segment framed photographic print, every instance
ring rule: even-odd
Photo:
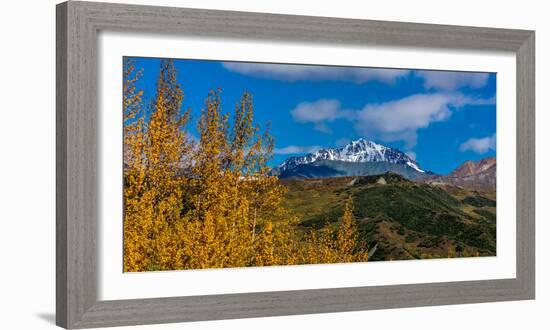
[[[68,1],[57,6],[57,324],[66,328],[82,328],[481,302],[535,299],[534,196],[534,31],[404,23]]]

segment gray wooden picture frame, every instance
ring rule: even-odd
[[[56,185],[56,323],[64,328],[80,328],[254,317],[437,305],[535,299],[535,35],[533,31],[330,18],[130,5],[84,2],[65,2],[57,6]],[[515,279],[506,279],[437,283],[270,292],[106,301],[98,301],[98,230],[98,197],[101,192],[98,183],[98,111],[97,34],[102,30],[188,35],[192,36],[273,40],[301,43],[410,46],[462,50],[508,51],[516,53],[517,63],[517,233],[517,275]]]

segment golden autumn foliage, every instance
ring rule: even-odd
[[[125,60],[124,70],[124,272],[139,271],[281,265],[363,261],[368,259],[366,250],[357,244],[357,232],[351,197],[347,202],[341,222],[337,229],[328,228],[306,232],[298,230],[298,218],[281,206],[285,189],[267,165],[273,153],[274,141],[267,128],[263,133],[253,122],[254,107],[251,93],[245,92],[237,103],[232,118],[221,109],[221,90],[210,92],[198,119],[199,141],[193,141],[186,130],[189,120],[189,111],[181,111],[184,94],[177,81],[174,63],[170,60],[162,60],[155,99],[150,106],[148,117],[144,115],[143,94],[136,86],[141,74],[130,61]]]
[[[350,195],[345,205],[343,217],[337,233],[337,248],[342,262],[367,261],[368,257],[368,252],[364,246],[357,246],[358,239],[357,224],[353,214],[353,201]]]

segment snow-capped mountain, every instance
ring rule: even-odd
[[[361,138],[346,145],[339,148],[325,148],[301,157],[290,157],[277,167],[277,171],[280,173],[291,171],[300,166],[315,163],[321,161],[331,161],[357,163],[365,163],[384,162],[392,164],[396,164],[411,168],[417,172],[424,173],[425,171],[420,168],[417,162],[407,155],[399,150],[381,145],[371,141]]]

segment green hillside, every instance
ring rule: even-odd
[[[371,260],[390,260],[482,256],[496,256],[496,205],[494,194],[484,194],[452,187],[436,186],[412,182],[396,174],[387,173],[382,175],[359,177],[346,177],[315,179],[287,179],[281,181],[288,189],[284,203],[285,207],[294,211],[301,220],[300,224],[303,229],[317,229],[327,226],[335,226],[342,216],[344,201],[351,195],[355,205],[354,215],[358,222],[361,240],[365,241],[373,253]]]

